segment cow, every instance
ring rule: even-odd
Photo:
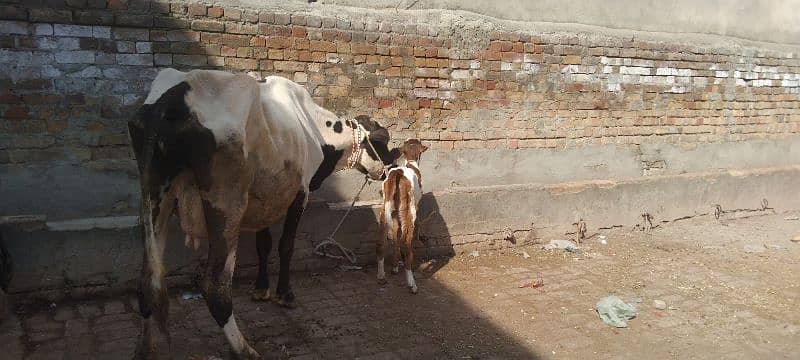
[[[384,264],[386,242],[387,238],[394,246],[392,270],[396,275],[399,271],[399,264],[398,257],[402,254],[406,277],[406,282],[411,293],[416,294],[418,290],[412,271],[414,261],[413,250],[413,243],[417,231],[415,223],[417,218],[417,210],[422,194],[422,179],[418,164],[422,155],[421,154],[429,148],[416,139],[407,139],[399,149],[392,149],[395,158],[400,152],[405,161],[404,165],[390,169],[382,185],[383,205],[380,212],[380,220],[383,233],[376,246],[378,282],[382,284],[386,283]]]
[[[143,329],[137,353],[146,358],[156,354],[153,336],[157,326],[170,345],[171,339],[167,327],[168,304],[163,257],[169,217],[176,213],[186,237],[186,244],[196,248],[202,242],[208,242],[208,257],[201,283],[201,291],[212,316],[220,327],[238,358],[258,358],[259,354],[249,345],[238,328],[231,301],[231,281],[235,266],[240,232],[255,232],[259,263],[253,298],[263,300],[270,299],[267,262],[272,243],[268,228],[284,217],[285,221],[279,244],[280,267],[275,295],[277,304],[292,306],[294,296],[288,280],[296,229],[307,202],[309,192],[317,189],[328,176],[340,170],[354,168],[373,180],[383,180],[386,168],[393,160],[387,147],[389,131],[366,115],[344,120],[316,104],[303,86],[282,77],[270,76],[260,82],[247,75],[209,70],[181,71],[163,68],[157,75],[143,104],[128,123],[132,146],[139,172],[142,198],[141,211],[144,252],[138,295]]]

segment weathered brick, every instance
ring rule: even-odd
[[[173,55],[172,62],[173,64],[180,65],[199,66],[203,66],[207,64],[207,57],[204,55]]]
[[[76,24],[87,25],[112,25],[114,22],[114,18],[113,14],[105,11],[91,10],[84,11],[74,11],[74,21]]]
[[[185,4],[177,3],[171,3],[170,6],[170,11],[171,13],[180,14],[186,14],[187,10],[187,6]]]
[[[47,22],[70,23],[72,20],[72,15],[71,11],[67,10],[51,8],[35,8],[29,10],[29,20],[33,22]]]
[[[116,52],[123,53],[131,53],[135,52],[135,43],[130,41],[117,41],[116,44]]]
[[[154,65],[159,66],[165,66],[172,65],[172,54],[155,54],[154,57]]]
[[[241,70],[253,70],[258,69],[258,61],[255,59],[230,58],[229,58],[225,58],[225,66],[232,69]]]
[[[187,10],[187,15],[192,16],[206,16],[208,8],[206,5],[200,4],[189,4]]]
[[[53,28],[51,24],[33,24],[33,35],[53,35]]]
[[[225,27],[225,23],[217,21],[207,20],[194,20],[191,24],[191,29],[194,30],[203,31],[220,32],[224,31]]]
[[[290,14],[280,13],[282,14],[274,14],[274,24],[279,25],[289,25],[291,22],[291,18]]]
[[[241,10],[232,8],[225,8],[224,11],[224,18],[229,19],[235,20],[239,20],[241,18],[241,14],[242,14]]]
[[[136,52],[139,53],[152,53],[152,43],[150,42],[137,42],[135,46]]]
[[[95,51],[90,51],[85,50],[81,51],[61,51],[54,54],[56,62],[65,64],[82,63],[93,63],[95,59]]]
[[[148,29],[126,28],[120,28],[114,27],[111,31],[113,39],[120,40],[148,41],[150,36]]]
[[[122,26],[145,27],[152,27],[154,23],[154,19],[152,15],[141,15],[125,14],[115,15],[115,24]]]
[[[179,30],[172,30],[167,33],[167,36],[170,41],[177,41],[192,42],[200,40],[200,35],[197,31]]]
[[[154,27],[160,28],[179,29],[186,29],[190,28],[191,22],[190,20],[186,19],[170,17],[163,16],[154,17]]]
[[[128,9],[128,4],[130,0],[108,0],[107,7],[108,9],[115,10],[124,10]]]
[[[231,22],[227,22],[225,25],[225,31],[229,33],[236,34],[258,34],[258,26],[251,24],[244,24]]]
[[[28,12],[25,8],[9,5],[0,5],[0,19],[5,20],[23,20],[23,21],[28,19]]]
[[[73,25],[55,24],[53,28],[54,34],[56,36],[82,37],[93,37],[92,26],[77,25]]]
[[[208,17],[214,18],[218,18],[222,17],[224,13],[224,9],[219,7],[210,7],[207,9],[207,13]]]
[[[121,65],[144,66],[153,66],[153,54],[118,54],[116,57],[117,63]]]
[[[241,20],[246,22],[253,23],[257,23],[259,20],[259,15],[257,12],[248,10],[242,13]]]
[[[106,39],[110,39],[111,35],[111,29],[110,27],[102,26],[93,26],[92,29],[92,37],[97,38]]]
[[[18,34],[25,35],[29,34],[29,30],[28,23],[19,21],[8,21],[4,20],[0,22],[0,33],[5,34]]]

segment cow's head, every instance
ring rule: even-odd
[[[360,115],[355,117],[353,121],[348,123],[352,127],[359,127],[353,130],[357,133],[364,133],[359,136],[361,140],[359,144],[361,154],[357,154],[353,167],[366,175],[373,180],[382,180],[385,176],[385,171],[386,167],[394,162],[395,158],[388,148],[388,143],[390,138],[388,130],[366,115]]]

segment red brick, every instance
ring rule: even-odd
[[[126,10],[128,7],[128,1],[126,0],[108,0],[107,4],[107,8],[111,10]]]
[[[225,66],[228,68],[240,70],[253,70],[258,69],[258,60],[254,59],[232,58],[228,57],[230,58],[225,58]]]
[[[306,37],[307,34],[305,28],[300,26],[294,26],[293,28],[292,26],[291,35],[293,37],[302,37],[302,38]]]
[[[192,16],[205,16],[207,13],[207,8],[205,5],[199,4],[190,4],[192,5],[188,5],[187,11],[187,15]]]
[[[3,117],[11,119],[23,119],[28,117],[29,110],[26,106],[22,105],[10,105],[3,113]]]
[[[222,17],[224,13],[224,9],[219,7],[209,7],[207,10],[207,15],[212,18],[218,18]]]
[[[354,54],[363,54],[367,55],[376,53],[376,46],[373,44],[363,44],[353,43],[355,44],[351,44],[351,52]]]
[[[298,60],[304,62],[308,62],[312,61],[312,54],[311,52],[306,50],[301,50],[303,51],[298,51]]]
[[[310,43],[310,47],[308,48],[312,51],[333,52],[337,51],[336,50],[336,44],[331,42],[325,41],[320,41],[312,40]]]
[[[0,95],[0,104],[18,104],[22,102],[21,97],[17,95],[7,93],[5,94]]]
[[[391,67],[383,71],[383,73],[384,75],[390,77],[396,77],[401,76],[401,67]]]
[[[265,47],[266,45],[266,38],[259,36],[255,36],[251,38],[250,39],[250,44],[248,45],[255,47]]]

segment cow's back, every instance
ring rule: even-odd
[[[260,84],[248,75],[209,70],[195,70],[185,73],[169,68],[160,72],[154,81],[145,104],[154,104],[174,88],[189,85],[184,97],[171,100],[183,104],[188,108],[194,123],[202,127],[204,131],[213,135],[214,143],[210,160],[224,151],[226,158],[242,164],[240,171],[232,171],[229,161],[210,161],[200,166],[190,166],[180,172],[189,171],[195,177],[201,193],[205,193],[202,186],[211,178],[217,178],[216,182],[244,178],[249,192],[249,199],[242,223],[242,229],[257,230],[270,225],[280,219],[299,191],[307,191],[310,180],[322,160],[322,152],[319,138],[303,124],[309,123],[308,115],[309,111],[302,101],[305,95],[310,98],[303,88],[292,82],[272,79]],[[193,190],[170,194],[180,198],[185,193],[198,193]],[[187,152],[193,152],[195,144],[185,142]],[[163,118],[150,121],[167,121]]]

